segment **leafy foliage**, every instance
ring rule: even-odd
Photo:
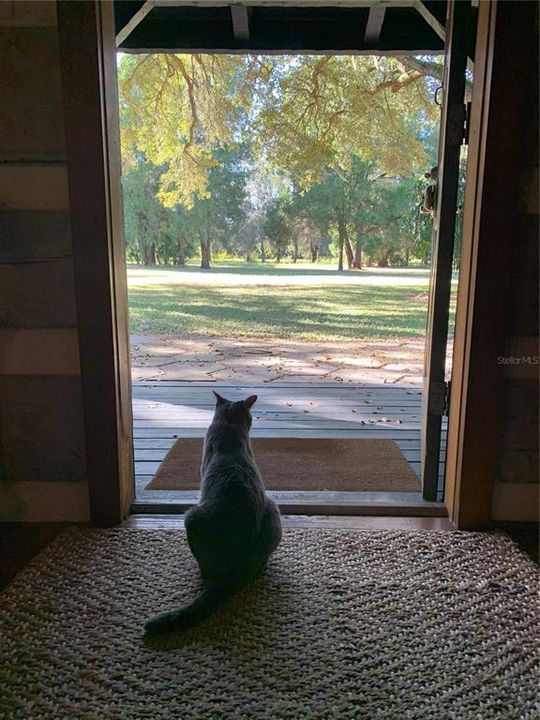
[[[438,76],[440,65],[415,59],[336,56],[158,55],[124,56],[119,72],[122,147],[125,177],[127,233],[130,252],[142,262],[184,261],[199,246],[202,267],[210,267],[212,247],[233,255],[285,257],[317,259],[328,252],[338,255],[339,267],[361,267],[365,257],[382,265],[408,261],[412,253],[426,257],[428,218],[417,218],[417,198],[421,174],[432,163],[438,110],[432,100],[432,76]]]

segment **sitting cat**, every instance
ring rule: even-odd
[[[206,433],[201,470],[201,495],[199,504],[188,511],[185,521],[189,546],[199,565],[203,583],[203,591],[192,603],[180,609],[153,617],[146,624],[145,628],[149,635],[184,630],[199,623],[209,616],[233,594],[244,586],[264,569],[268,557],[278,546],[282,535],[280,514],[276,503],[266,496],[263,482],[252,452],[249,436],[252,420],[250,409],[257,399],[256,394],[238,402],[229,401],[214,391],[216,405],[213,420]]]

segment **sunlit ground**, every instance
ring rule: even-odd
[[[129,286],[168,284],[197,285],[268,285],[277,286],[281,285],[294,286],[317,285],[321,284],[339,286],[359,285],[382,286],[427,286],[429,282],[429,270],[423,269],[368,268],[361,271],[350,271],[338,272],[335,268],[335,263],[331,264],[289,263],[241,263],[228,261],[203,271],[196,265],[188,266],[184,268],[164,267],[145,268],[136,266],[128,266],[128,280]]]
[[[295,339],[327,341],[417,337],[425,334],[429,271],[418,269],[372,269],[339,273],[329,266],[270,264],[237,265],[223,264],[205,272],[193,266],[184,269],[128,267],[128,273],[131,332],[136,335],[193,334],[221,337]]]

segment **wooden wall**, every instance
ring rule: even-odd
[[[520,117],[515,119],[514,130],[521,138],[519,185],[516,189],[519,195],[514,232],[512,236],[507,300],[506,343],[504,352],[499,360],[503,369],[503,378],[499,419],[499,447],[493,503],[493,518],[504,520],[538,520],[539,497],[538,486],[539,477],[538,448],[539,427],[538,418],[539,396],[539,333],[538,310],[539,288],[539,180],[538,75],[538,4],[531,13],[531,3],[525,3],[521,9],[524,17],[522,42],[530,49],[527,64],[522,69],[528,87]]]
[[[0,120],[0,520],[19,521],[89,520],[89,515],[77,327],[64,130],[63,105],[55,2],[28,2],[17,0],[0,3],[0,84],[2,99]]]
[[[127,352],[108,363],[127,384],[121,397],[126,412],[111,411],[111,428],[126,441],[110,447],[111,469],[95,484],[100,464],[100,439],[114,435],[94,420],[95,439],[91,442],[93,403],[87,402],[83,413],[78,328],[92,307],[85,296],[80,319],[77,314],[67,169],[58,25],[55,2],[5,0],[0,3],[0,337],[0,520],[25,521],[89,520],[89,474],[96,499],[118,474],[112,465],[127,467],[123,475],[129,476],[130,451],[122,462],[113,455],[129,443],[128,368]],[[538,366],[534,363],[538,355],[538,61],[533,49],[537,48],[538,11],[536,3],[500,3],[501,10],[521,26],[517,50],[530,47],[528,69],[520,61],[519,76],[527,85],[525,107],[504,127],[494,122],[495,140],[485,147],[499,147],[478,197],[479,231],[482,254],[470,254],[471,292],[458,297],[458,312],[475,294],[476,318],[468,348],[467,382],[461,383],[463,397],[467,406],[460,414],[456,438],[468,438],[451,481],[469,510],[482,505],[482,513],[460,519],[459,510],[451,512],[465,528],[488,518],[493,485],[492,458],[497,455],[491,516],[495,519],[534,519],[538,511]],[[503,311],[493,314],[493,297],[498,308],[503,277],[492,248],[509,249]],[[489,397],[481,388],[499,388],[496,443],[491,443],[492,416],[484,410]],[[515,145],[519,138],[519,178],[511,188],[501,180],[516,163],[503,153]],[[492,87],[492,98],[517,94],[500,67],[492,72],[506,79],[504,87]],[[129,508],[129,491],[120,503],[121,486],[114,486],[116,509],[111,521]],[[501,352],[502,381],[485,367],[492,367],[495,347]],[[93,361],[87,345],[82,355],[87,389]],[[85,168],[70,166],[71,193]],[[84,14],[85,4],[67,3],[63,11],[68,24],[73,7]],[[506,200],[511,204],[519,197],[518,211],[501,213]],[[76,157],[76,137],[71,116],[71,156]],[[482,432],[482,420],[490,424],[487,443]],[[103,252],[108,253],[106,231],[101,232]],[[497,337],[504,322],[505,343],[500,344]],[[498,63],[511,60],[511,55],[498,53]],[[84,246],[79,231],[77,262]],[[112,381],[108,384],[111,394],[121,385]],[[527,17],[534,6],[536,21]],[[500,22],[502,43],[506,24]],[[487,9],[497,3],[482,3]],[[96,370],[95,387],[100,379]]]

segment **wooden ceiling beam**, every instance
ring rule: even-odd
[[[432,14],[421,0],[416,0],[413,4],[416,10],[437,35],[444,41],[446,41],[446,32],[445,28],[436,17]]]
[[[230,9],[233,31],[233,35],[236,41],[244,41],[249,40],[250,33],[249,28],[249,14],[248,7],[244,5],[231,5]]]
[[[120,28],[116,44],[126,52],[225,52],[240,53],[251,47],[257,51],[276,54],[301,51],[305,48],[314,54],[332,52],[340,54],[423,54],[441,51],[441,40],[432,27],[433,22],[426,22],[425,13],[433,20],[429,4],[425,6],[418,0],[304,0],[147,0],[131,18],[123,10],[121,0],[115,0],[118,4],[118,23]],[[149,23],[143,20],[154,7],[157,11],[151,15]],[[263,24],[254,20],[252,16],[265,18]],[[359,26],[356,33],[352,31],[351,21]],[[400,29],[400,20],[408,31]],[[296,39],[291,45],[291,32]]]
[[[155,0],[147,0],[144,4],[132,17],[129,21],[116,35],[116,46],[119,47],[135,29],[155,6],[156,4]]]
[[[373,47],[378,43],[384,21],[386,10],[386,6],[381,4],[374,5],[369,9],[369,13],[364,35],[364,43],[366,47]]]

